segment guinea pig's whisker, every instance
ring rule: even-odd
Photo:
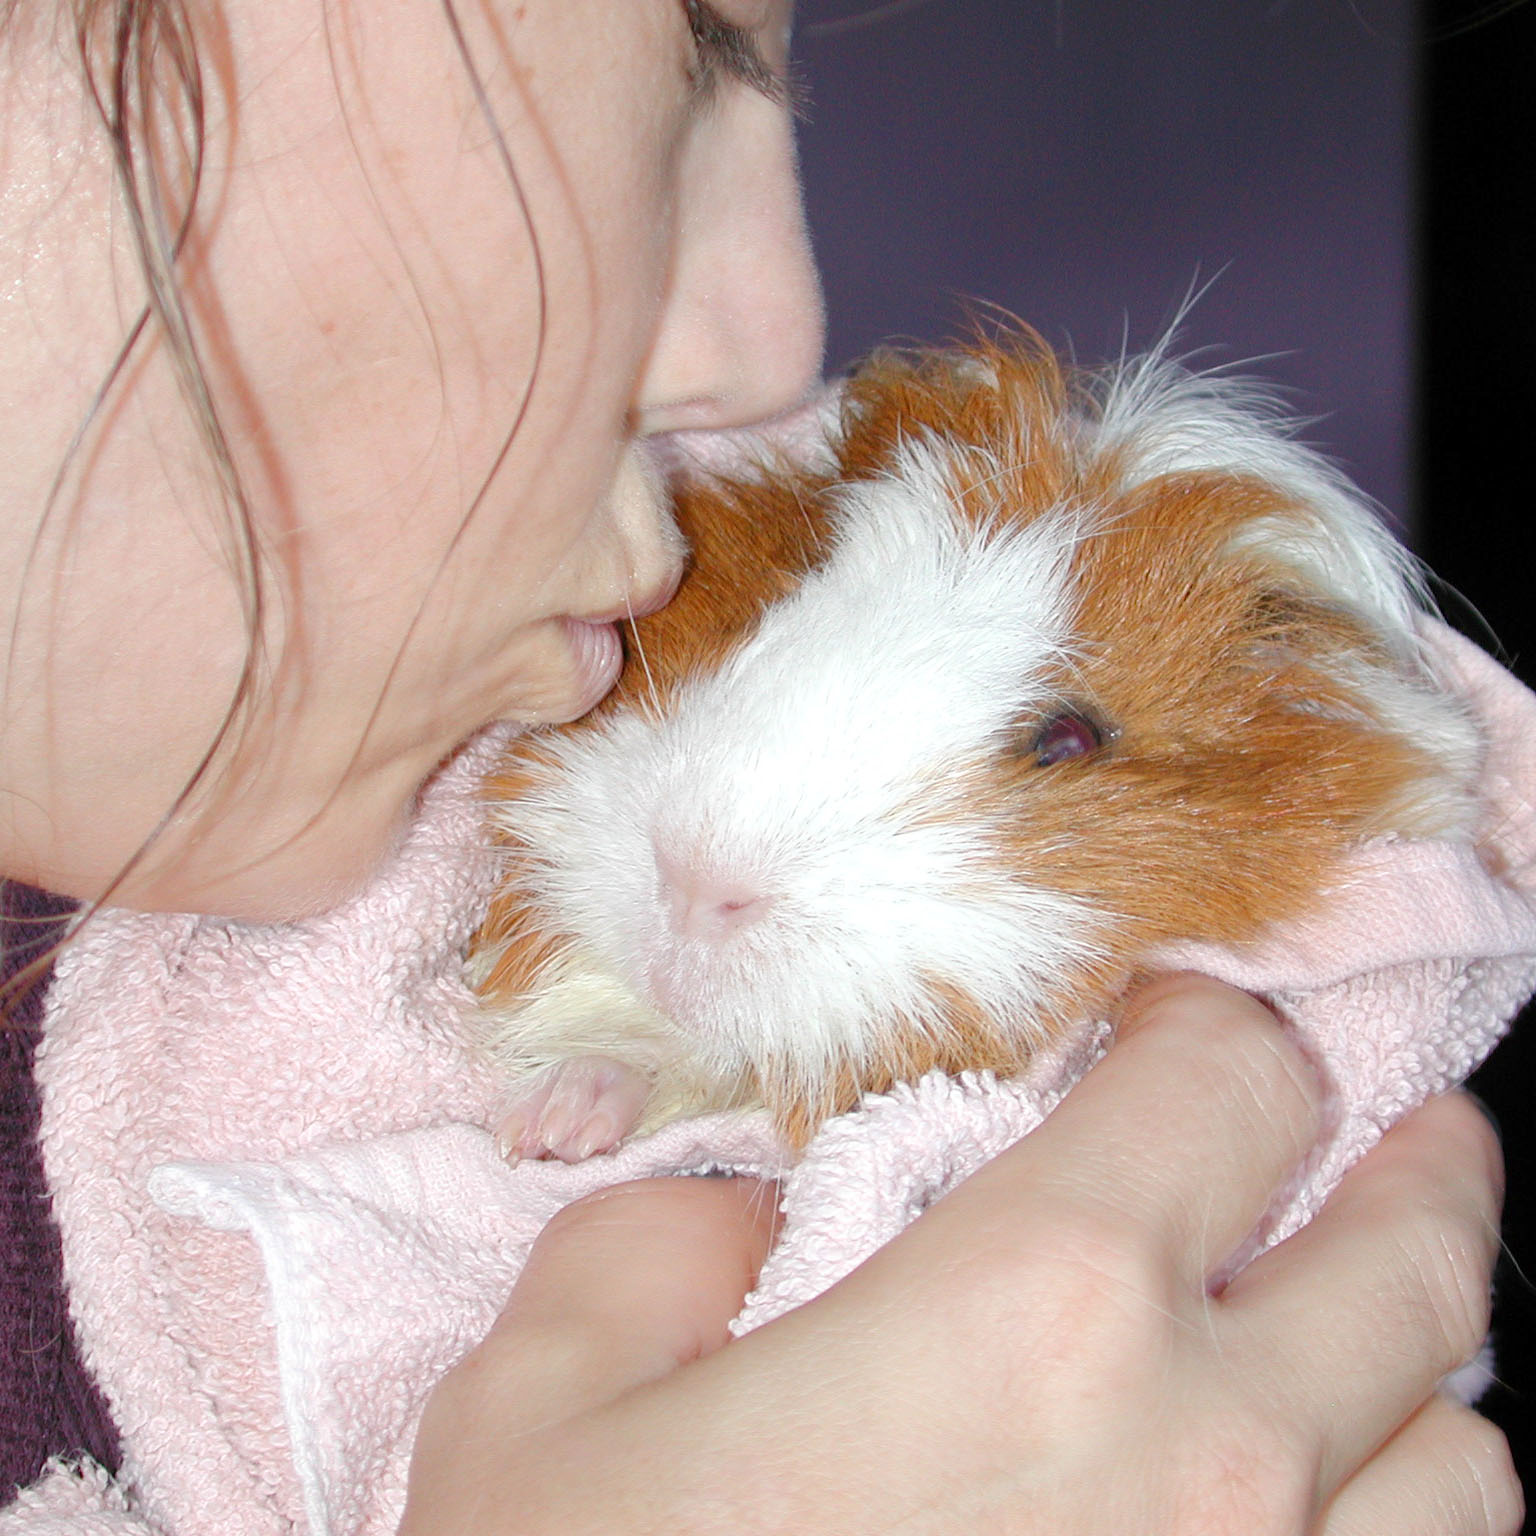
[[[813,536],[817,533],[818,525],[808,509],[803,495],[797,490],[794,499],[795,506],[807,528]]]
[[[639,630],[634,617],[632,608],[626,596],[627,622],[633,645],[634,654],[639,661],[646,678],[649,701],[653,707],[659,707],[659,696],[655,681]]]

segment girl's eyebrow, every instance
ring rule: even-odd
[[[700,62],[700,86],[705,89],[716,71],[747,85],[777,104],[799,110],[799,94],[793,82],[772,68],[763,57],[752,31],[723,18],[707,0],[682,0]]]

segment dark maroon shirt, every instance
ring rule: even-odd
[[[95,1386],[76,1354],[63,1288],[59,1234],[52,1220],[38,1144],[39,1099],[31,1068],[40,1030],[42,984],[17,995],[10,985],[32,960],[47,954],[60,935],[71,904],[14,883],[0,882],[0,986],[5,1003],[0,1018],[0,1507],[10,1502],[16,1490],[35,1481],[49,1457],[88,1455],[115,1473],[119,1459],[118,1434]]]

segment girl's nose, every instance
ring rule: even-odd
[[[800,403],[820,374],[824,333],[821,293],[803,215],[790,119],[785,109],[748,90],[736,89],[713,106],[718,118],[691,138],[681,167],[676,254],[659,330],[642,382],[637,427],[644,433],[694,428],[717,429],[756,422]]]

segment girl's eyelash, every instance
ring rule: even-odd
[[[763,57],[752,32],[727,20],[706,0],[681,0],[697,55],[695,84],[700,93],[707,93],[720,75],[739,81],[775,102],[798,112],[803,108],[803,93],[798,83],[774,70]]]

